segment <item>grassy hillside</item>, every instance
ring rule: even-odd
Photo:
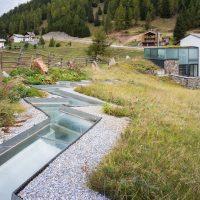
[[[90,176],[89,185],[92,189],[104,194],[111,199],[131,200],[132,199],[199,199],[200,195],[200,172],[199,168],[200,162],[199,146],[200,136],[199,132],[200,128],[199,120],[200,118],[200,91],[186,89],[168,80],[162,79],[152,76],[139,73],[136,69],[138,64],[130,63],[122,63],[110,69],[103,69],[93,72],[93,76],[94,84],[86,87],[81,87],[76,90],[85,94],[97,97],[111,103],[117,104],[117,106],[110,105],[108,104],[104,106],[104,111],[109,114],[119,116],[125,116],[130,117],[131,121],[129,126],[124,133],[116,146],[104,159],[92,175]],[[119,80],[121,81],[110,84],[99,82],[106,79]],[[144,67],[150,65],[143,60]]]

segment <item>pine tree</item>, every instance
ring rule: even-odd
[[[184,39],[184,37],[186,33],[186,26],[185,21],[184,17],[185,18],[183,14],[180,14],[177,19],[176,25],[174,31],[174,40],[175,42],[179,42],[183,37]]]
[[[92,6],[89,6],[88,15],[88,21],[89,23],[93,23],[94,21],[93,9]]]
[[[100,22],[98,12],[96,12],[94,22],[94,26],[100,26]]]
[[[108,10],[108,8],[109,0],[105,0],[104,5],[103,13],[106,14],[107,14]]]
[[[101,7],[99,5],[98,11],[98,15],[102,15],[103,12],[102,11]]]
[[[166,18],[170,18],[171,17],[170,4],[170,0],[163,0],[162,3],[162,12],[161,17]]]
[[[139,0],[134,0],[134,4],[133,17],[135,21],[135,25],[137,25],[140,18],[140,11],[139,4]]]
[[[20,21],[19,28],[19,32],[20,34],[24,34],[25,32],[24,26],[24,22],[22,18]]]
[[[55,47],[56,42],[55,41],[53,37],[50,39],[49,46],[50,47]]]
[[[107,34],[111,32],[112,28],[112,25],[110,13],[108,11],[108,13],[104,20],[104,30]]]
[[[99,29],[94,35],[93,42],[89,47],[87,51],[87,53],[88,55],[93,57],[96,58],[99,56],[104,56],[108,55],[108,48],[110,45],[108,42],[106,34],[102,29]]]
[[[125,29],[126,29],[130,27],[131,27],[132,23],[132,14],[133,16],[132,11],[130,7],[131,6],[126,6],[125,11]]]
[[[146,19],[145,28],[147,31],[151,26],[151,15],[150,11],[148,11]]]
[[[39,43],[44,49],[45,42],[44,38],[41,36],[39,42]]]
[[[125,10],[123,6],[122,7],[122,3],[118,8],[116,12],[115,16],[114,20],[115,18],[115,29],[117,30],[121,30],[125,28]]]

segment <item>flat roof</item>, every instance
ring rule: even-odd
[[[187,48],[199,48],[195,46],[179,46],[171,47],[167,47],[159,46],[161,47],[155,46],[157,47],[152,46],[154,47],[145,47],[145,49],[174,49]]]

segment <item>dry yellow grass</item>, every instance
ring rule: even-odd
[[[134,70],[134,65],[122,63],[117,66],[110,69],[103,69],[93,72],[93,79],[97,81],[90,86],[78,88],[77,90],[86,94],[91,95],[124,107],[124,111],[113,108],[106,107],[105,111],[110,114],[122,115],[131,117],[131,123],[114,149],[107,155],[93,174],[91,175],[89,184],[91,188],[105,194],[112,199],[199,199],[200,195],[200,153],[199,155],[200,147],[200,90],[190,90],[182,87],[168,80],[163,80],[153,76],[141,74]],[[122,81],[111,84],[101,82],[107,79],[117,79]]]

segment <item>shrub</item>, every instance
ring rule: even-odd
[[[54,38],[51,38],[50,42],[49,43],[49,47],[54,47],[55,46],[55,42]]]
[[[64,81],[78,81],[82,80],[87,79],[87,77],[85,73],[80,71],[78,71],[67,69],[56,68],[52,68],[49,70],[49,74],[54,80],[59,81],[57,80]]]
[[[128,109],[124,107],[117,106],[113,106],[109,104],[105,103],[107,104],[104,104],[103,109],[104,113],[106,113],[106,114],[118,117],[128,117],[130,115]]]
[[[35,70],[37,69],[33,70],[29,68],[25,68],[19,67],[15,69],[10,72],[10,76],[14,77],[15,76],[32,76],[36,74],[39,74],[40,73],[39,70]]]
[[[15,114],[20,113],[24,111],[24,108],[17,104],[10,104],[10,102],[6,100],[2,100],[4,101],[0,101],[0,127],[7,127],[13,125],[15,122]]]
[[[60,47],[61,45],[61,43],[56,43],[56,47]]]

